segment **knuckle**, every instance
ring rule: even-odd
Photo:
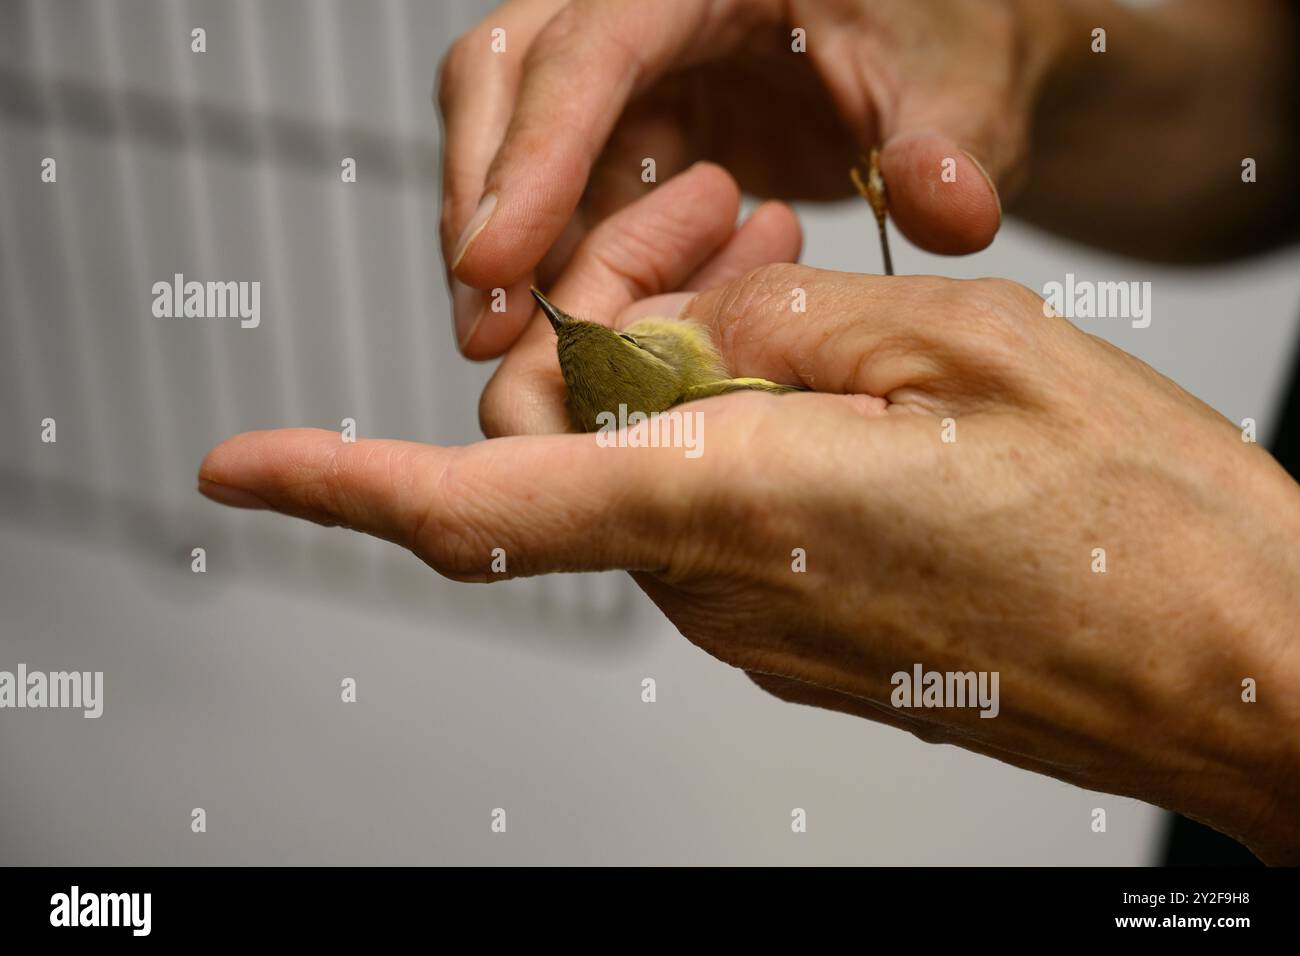
[[[367,476],[371,474],[372,462],[376,449],[368,443],[352,444],[340,443],[330,454],[328,459],[314,476],[300,487],[299,499],[311,511],[330,516],[333,522],[351,527],[358,512],[358,498],[364,497],[367,490]]]
[[[947,293],[947,304],[943,310],[946,319],[929,332],[931,345],[944,359],[944,365],[954,376],[955,388],[979,382],[980,394],[986,400],[1041,403],[1049,400],[1051,392],[1045,389],[1040,367],[1032,360],[1042,349],[1051,328],[1041,321],[1043,300],[1029,288],[1009,280],[991,279],[955,280]]]
[[[1013,280],[997,277],[975,280],[980,292],[990,307],[998,310],[1007,318],[1018,318],[1027,304],[1034,303],[1041,303],[1040,297],[1026,286]]]
[[[424,507],[418,514],[412,526],[409,548],[438,573],[453,579],[468,580],[485,578],[491,559],[491,548],[486,546],[472,529],[472,525],[455,511],[456,502],[474,500],[475,490],[466,483],[453,458],[445,464]]]
[[[1012,280],[1001,278],[985,280],[992,283],[1000,300],[1008,307],[1010,315],[1015,318],[1021,318],[1027,306],[1037,306],[1041,307],[1043,300],[1036,292],[1021,283]]]
[[[1009,287],[1015,284],[1000,278],[980,278],[971,280],[960,287],[960,295],[965,313],[981,320],[996,323],[1001,320],[1005,306],[1009,304],[1011,297]]]
[[[507,390],[502,387],[498,376],[494,375],[482,392],[478,406],[479,427],[486,438],[494,438],[510,434],[510,416]]]
[[[593,232],[576,257],[582,271],[593,270],[605,274],[618,283],[635,299],[646,298],[670,287],[669,278],[658,265],[661,258],[649,236],[630,230],[615,231],[602,226]]]
[[[390,498],[397,489],[393,484],[394,467],[393,448],[382,444],[364,442],[355,444],[341,444],[334,452],[330,464],[327,486],[329,495],[338,514],[360,511],[368,497]]]
[[[754,268],[721,288],[720,294],[712,300],[713,314],[701,317],[715,326],[721,342],[729,341],[740,323],[751,313],[762,313],[773,307],[782,307],[787,303],[793,290],[807,286],[811,271],[805,267],[789,263],[773,263]]]
[[[559,50],[566,50],[583,43],[584,34],[589,33],[590,15],[571,2],[558,11],[542,28],[523,56],[523,70],[525,74],[534,70]]]
[[[563,382],[558,373],[558,368],[548,365],[512,363],[507,359],[498,369],[480,396],[478,411],[481,430],[487,439],[528,433],[537,429],[535,424],[540,410],[558,401],[564,402]]]
[[[779,291],[784,296],[791,289],[800,285],[809,272],[806,267],[790,263],[770,263],[752,269],[734,282],[742,293],[757,297],[769,296]]]
[[[336,522],[342,522],[343,495],[341,493],[341,485],[346,476],[345,467],[342,460],[343,445],[332,452],[329,459],[316,475],[302,485],[298,498],[309,511],[330,516]]]
[[[1023,345],[1032,326],[1024,320],[1031,309],[1037,309],[1041,315],[1041,300],[1030,290],[1016,282],[999,278],[984,278],[959,283],[955,286],[958,337],[960,345],[967,349],[984,351]]]

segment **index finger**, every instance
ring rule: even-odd
[[[563,0],[513,0],[494,11],[450,45],[440,65],[435,96],[443,130],[441,163],[442,177],[440,232],[444,257],[449,268],[459,235],[465,230],[483,192],[485,174],[503,138],[511,117],[527,45],[559,8]],[[500,29],[507,42],[503,52],[494,52],[494,32]]]
[[[593,165],[629,99],[670,68],[724,55],[741,35],[740,23],[752,23],[755,10],[779,19],[781,6],[773,0],[732,0],[726,3],[680,0],[648,4],[640,0],[575,0],[545,26],[528,51],[514,112],[503,141],[487,173],[483,196],[477,211],[452,254],[452,269],[458,278],[477,289],[509,285],[526,276],[558,238],[578,205]],[[744,6],[750,16],[736,17],[736,8]],[[628,176],[639,175],[640,169],[629,169]]]

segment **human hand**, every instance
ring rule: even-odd
[[[591,434],[504,437],[454,449],[380,440],[343,444],[333,432],[295,430],[244,434],[213,449],[200,470],[200,490],[216,500],[364,530],[406,547],[455,580],[484,581],[556,571],[626,568],[686,637],[782,698],[862,716],[1093,789],[1130,795],[1186,813],[1235,836],[1268,861],[1300,861],[1300,656],[1294,622],[1300,619],[1300,490],[1265,452],[1242,441],[1237,428],[1141,362],[1043,312],[1041,298],[1014,283],[911,277],[885,280],[775,264],[691,299],[683,316],[710,325],[727,361],[751,374],[819,390],[782,396],[742,392],[679,408],[703,414],[708,436],[698,460],[672,448],[602,447]],[[892,676],[921,664],[926,671],[999,673],[999,714],[984,720],[974,708],[902,709],[891,706]],[[1259,685],[1258,703],[1242,703],[1240,682],[1249,676]],[[790,289],[806,290],[808,314],[790,312]],[[495,548],[508,555],[505,575],[490,571]],[[806,571],[795,571],[794,549],[806,555]]]
[[[442,244],[452,283],[458,341],[467,356],[487,359],[505,353],[534,315],[528,285],[549,287],[588,230],[648,190],[640,178],[643,158],[654,158],[661,180],[703,157],[724,164],[748,191],[767,196],[826,199],[850,195],[849,169],[858,154],[883,141],[881,162],[895,224],[913,241],[932,252],[966,253],[988,245],[1002,220],[998,188],[1013,190],[1021,178],[1029,116],[1060,45],[1062,5],[1033,0],[824,0],[813,2],[671,0],[654,5],[628,0],[517,0],[503,5],[453,44],[440,69],[438,97],[444,129]],[[487,312],[485,289],[506,288],[506,313]],[[793,52],[791,30],[805,30],[807,54]],[[492,30],[504,29],[505,52],[492,52]],[[955,181],[940,180],[947,159]]]
[[[758,207],[740,227],[735,226],[741,196],[735,182],[721,167],[700,162],[602,222],[583,238],[549,292],[574,313],[597,320],[615,315],[636,300],[682,289],[695,290],[721,284],[763,264],[793,261],[798,257],[803,235],[792,210],[774,200]],[[555,332],[544,319],[534,324],[503,360],[480,398],[480,422],[489,438],[512,433],[562,431],[569,429],[565,387],[557,360]]]

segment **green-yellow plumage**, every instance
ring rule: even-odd
[[[570,413],[576,427],[589,433],[600,428],[597,418],[602,412],[617,413],[621,404],[630,412],[657,413],[682,403],[739,390],[759,390],[780,393],[800,390],[758,378],[731,378],[706,329],[692,322],[661,318],[646,318],[621,331],[572,317],[549,302],[536,288],[531,291],[556,331],[559,362],[568,391]]]

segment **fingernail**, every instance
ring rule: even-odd
[[[979,171],[983,176],[988,184],[995,198],[997,205],[1000,223],[1002,219],[1002,208],[999,190],[987,171],[977,158],[967,150],[963,149],[961,151]]]
[[[487,223],[497,203],[497,197],[495,193],[488,193],[481,200],[475,212],[463,230],[457,242],[451,268],[454,272],[473,241]]]
[[[270,506],[263,500],[255,495],[242,489],[224,485],[208,480],[200,480],[198,484],[198,491],[205,496],[218,503],[232,507],[255,510],[270,510]]]
[[[486,298],[483,293],[453,277],[451,281],[451,290],[455,332],[458,346],[462,351],[473,336],[485,312]]]

